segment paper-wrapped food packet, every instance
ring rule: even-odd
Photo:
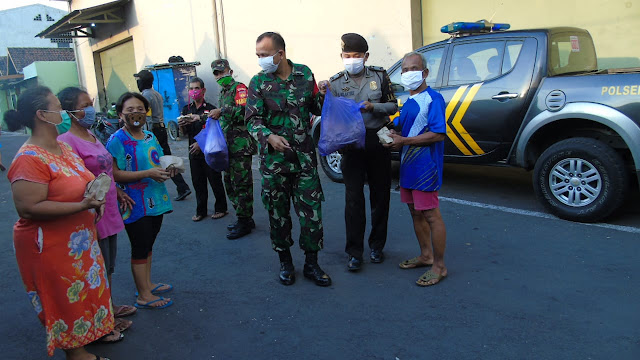
[[[96,200],[100,201],[104,200],[105,197],[110,188],[111,184],[111,178],[105,173],[101,173],[100,175],[90,182],[87,185],[84,196],[87,197],[93,195]]]
[[[167,155],[160,157],[159,162],[160,160],[160,166],[165,169],[169,170],[171,168],[176,168],[178,171],[178,173],[183,173],[185,172],[185,168],[184,164],[183,159],[177,156],[170,155]]]
[[[393,143],[393,139],[389,136],[390,132],[389,130],[386,126],[381,128],[381,129],[377,131],[377,135],[381,144],[388,144]]]

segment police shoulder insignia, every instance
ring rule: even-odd
[[[344,75],[344,71],[342,71],[332,76],[329,80],[330,81],[334,81],[338,79],[342,76]]]
[[[384,71],[384,68],[379,66],[368,66],[369,69],[375,71]]]
[[[378,86],[376,81],[371,81],[370,84],[370,89],[375,91],[376,90],[378,89]]]

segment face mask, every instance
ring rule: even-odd
[[[280,62],[278,64],[274,64],[273,59],[274,61],[274,57],[277,53],[273,55],[268,57],[266,57],[258,58],[258,63],[265,73],[272,73],[276,71]]]
[[[217,80],[218,84],[223,87],[227,86],[233,81],[233,77],[229,74],[222,77]]]
[[[85,115],[82,119],[78,119],[73,113],[71,115],[75,117],[80,125],[85,128],[89,128],[94,124],[96,116],[96,111],[94,107],[90,106],[83,109]]]
[[[125,118],[125,122],[127,126],[132,128],[136,128],[140,127],[144,125],[146,121],[146,115],[147,114],[143,113],[134,112],[134,113],[123,114]]]
[[[68,132],[71,127],[71,119],[68,113],[64,110],[60,111],[55,111],[43,110],[41,111],[52,113],[59,113],[61,116],[61,121],[58,125],[52,122],[44,120],[43,121],[47,122],[47,123],[55,125],[58,135],[64,134],[64,133]]]
[[[403,85],[407,88],[411,90],[415,90],[421,86],[424,81],[423,75],[423,71],[409,71],[401,74],[401,81]]]
[[[189,97],[195,100],[200,100],[203,98],[203,94],[202,89],[199,89],[195,90],[189,90]]]
[[[364,58],[344,58],[343,61],[345,68],[349,74],[359,74],[364,68]]]

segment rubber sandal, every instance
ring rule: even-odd
[[[97,355],[94,356],[96,356],[95,360],[110,360],[110,359],[105,357],[101,357]]]
[[[220,219],[224,217],[228,214],[228,211],[224,211],[226,212],[216,212],[210,217],[215,220]]]
[[[119,332],[122,333],[131,327],[131,326],[133,322],[132,321],[119,318],[116,318],[115,321],[114,330]]]
[[[447,275],[446,273],[442,274],[437,274],[431,270],[429,270],[419,277],[419,278],[416,282],[417,285],[423,287],[436,285],[437,284],[444,279]],[[432,280],[438,280],[434,283],[430,283],[428,282]]]
[[[173,285],[169,284],[166,284],[160,283],[155,287],[151,290],[151,292],[154,296],[155,295],[163,294],[169,292],[173,290]],[[164,287],[162,286],[167,286],[169,287],[163,290],[157,290],[161,287]],[[139,292],[137,290],[135,293],[135,297],[137,297],[139,296]]]
[[[115,343],[123,340],[124,338],[124,334],[122,333],[120,333],[120,335],[117,339],[113,340],[105,340],[105,337],[115,335],[115,334],[112,330],[110,333],[106,335],[95,341],[97,343],[102,343],[106,344]]]
[[[152,310],[157,309],[163,309],[173,305],[173,301],[169,300],[166,304],[159,306],[152,306],[154,303],[165,300],[163,297],[158,298],[160,299],[155,300],[142,304],[135,302],[134,306],[139,309],[148,309]]]
[[[399,267],[403,269],[410,269],[422,267],[432,266],[432,264],[425,264],[419,261],[419,257],[415,257],[404,261],[399,264]]]
[[[114,316],[116,318],[120,318],[130,316],[136,313],[137,309],[133,306],[127,305],[122,305],[118,306],[113,306]]]
[[[194,222],[198,222],[204,219],[205,217],[206,216],[199,215],[195,215],[192,217],[192,221]]]

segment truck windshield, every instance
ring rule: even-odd
[[[566,74],[587,72],[597,70],[597,60],[593,43],[591,38],[588,33],[580,32],[560,32],[551,35],[549,53],[549,76]]]

